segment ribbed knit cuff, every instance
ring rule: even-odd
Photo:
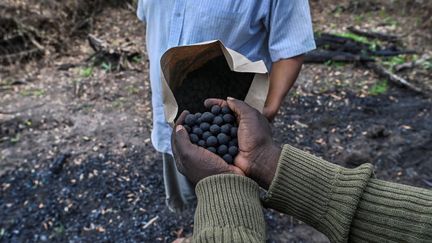
[[[265,225],[261,203],[259,197],[259,186],[252,180],[246,177],[242,176],[227,174],[206,177],[198,183],[196,187],[196,194],[198,199],[198,203],[195,215],[194,241],[199,242],[206,241],[198,239],[205,239],[212,238],[219,242],[221,237],[227,242],[248,242],[248,239],[255,239],[259,238],[265,241]]]
[[[312,226],[323,233],[333,242],[346,242],[353,217],[364,189],[372,173],[372,165],[366,164],[354,169],[347,169],[323,160],[308,153],[295,148],[289,145],[285,145],[282,151],[275,177],[264,200],[266,206],[291,215]]]

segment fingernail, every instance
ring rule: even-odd
[[[227,100],[235,100],[235,98],[231,97],[227,97]]]
[[[177,125],[176,128],[176,132],[178,132],[183,129],[183,126],[181,125]]]

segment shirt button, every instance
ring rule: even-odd
[[[180,17],[181,15],[181,13],[176,13],[175,15],[176,17]]]

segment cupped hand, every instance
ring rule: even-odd
[[[217,155],[203,148],[191,143],[189,136],[185,128],[181,124],[183,123],[185,116],[190,112],[184,111],[179,117],[176,123],[172,136],[172,148],[177,167],[181,173],[187,177],[194,185],[201,180],[209,176],[220,174],[228,173],[240,175],[246,175],[236,166],[227,164],[224,160]]]
[[[266,189],[269,187],[274,176],[281,151],[280,147],[273,142],[270,125],[267,119],[257,110],[242,101],[228,97],[227,101],[219,99],[208,99],[204,102],[206,107],[210,107],[214,105],[227,106],[233,111],[237,119],[238,127],[238,140],[239,152],[234,161],[234,165],[241,169],[246,175],[256,181],[261,186]]]

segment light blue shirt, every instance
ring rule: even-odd
[[[220,40],[228,47],[242,54],[253,61],[263,60],[266,64],[269,71],[273,62],[302,54],[315,48],[309,5],[307,0],[139,0],[137,15],[146,25],[146,38],[147,50],[150,62],[150,77],[152,93],[153,119],[152,142],[157,151],[171,153],[170,140],[172,129],[165,121],[162,98],[161,85],[160,59],[163,53],[169,48],[181,45],[187,45],[216,39]]]

